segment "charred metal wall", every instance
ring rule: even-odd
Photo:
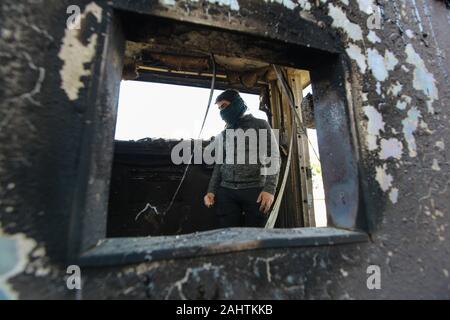
[[[207,188],[212,171],[212,165],[200,164],[194,164],[190,165],[182,184],[172,205],[170,204],[185,171],[185,165],[175,165],[171,160],[171,150],[181,140],[147,139],[136,141],[115,141],[113,165],[111,175],[107,225],[107,237],[125,237],[171,235],[183,234],[204,231],[218,228],[214,208],[205,208],[202,199]],[[209,142],[205,140],[204,145]]]
[[[66,26],[68,1],[22,1],[4,0],[0,5],[0,242],[0,297],[16,298],[344,298],[450,298],[450,243],[449,108],[450,40],[448,36],[450,13],[442,0],[393,1],[351,0],[329,1],[284,0],[176,1],[163,0],[111,1],[112,5],[119,8],[261,34],[273,38],[298,41],[318,28],[327,30],[328,37],[309,44],[312,48],[341,50],[353,68],[346,85],[355,118],[355,142],[363,174],[362,184],[372,193],[363,194],[367,208],[378,208],[373,212],[377,227],[369,244],[260,250],[108,268],[83,269],[83,291],[77,292],[66,289],[66,266],[64,259],[67,250],[68,216],[76,196],[76,186],[81,174],[79,166],[84,129],[92,125],[86,118],[85,100],[96,92],[92,82],[96,75],[112,11],[109,1],[76,1],[84,18],[80,32],[68,32]],[[366,269],[370,265],[381,266],[381,290],[368,290]],[[99,168],[97,175],[108,174]],[[105,112],[104,117],[114,116]]]

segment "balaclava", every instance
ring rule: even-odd
[[[234,129],[239,119],[245,112],[248,108],[244,101],[243,100],[239,95],[236,95],[231,101],[230,105],[224,109],[220,111],[220,115],[223,120],[227,123],[228,128]]]

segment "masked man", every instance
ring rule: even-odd
[[[229,89],[218,96],[215,103],[220,110],[220,115],[226,123],[225,129],[220,135],[216,137],[215,142],[220,141],[223,147],[222,162],[216,161],[207,192],[204,198],[204,202],[207,207],[215,205],[219,224],[221,228],[242,226],[251,227],[264,227],[268,217],[268,213],[273,203],[279,175],[280,159],[277,138],[267,121],[258,119],[247,113],[247,107],[237,90]]]

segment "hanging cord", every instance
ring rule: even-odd
[[[274,228],[275,223],[277,219],[279,210],[284,193],[285,188],[290,169],[290,165],[292,156],[292,150],[294,135],[297,129],[296,124],[302,124],[300,119],[295,111],[295,106],[293,98],[292,91],[288,91],[286,87],[287,84],[284,78],[281,70],[279,66],[272,65],[277,75],[278,80],[283,91],[286,96],[295,116],[296,117],[292,117],[291,134],[289,145],[288,157],[287,160],[283,177],[282,183],[276,199],[272,210],[266,223],[265,228]]]
[[[283,90],[288,98],[292,100],[291,102],[291,106],[293,106],[293,111],[295,115],[298,124],[297,128],[304,134],[315,155],[319,161],[320,163],[320,158],[309,138],[307,134],[307,132],[304,125],[295,109],[294,96],[292,89],[288,84],[287,80],[284,73],[283,73],[281,69],[280,68],[277,72],[277,76],[281,76],[283,82],[282,86]],[[275,68],[279,68],[278,66]]]
[[[214,56],[211,52],[210,56],[212,64],[213,70],[213,75],[211,83],[210,93],[208,103],[202,124],[201,128],[198,135],[198,139],[201,136],[209,111],[214,91],[215,87],[216,73],[216,64]],[[177,188],[173,195],[168,207],[167,208],[163,213],[164,216],[171,208],[172,207],[178,193],[184,181],[191,163],[193,155],[193,151],[191,153],[188,164],[186,166],[183,175]]]
[[[288,156],[281,186],[276,199],[272,210],[266,223],[265,228],[274,228],[275,223],[277,219],[279,210],[284,193],[285,188],[290,169],[290,165],[292,156],[292,149],[294,137],[294,133],[298,128],[304,133],[313,149],[314,153],[316,153],[312,145],[307,136],[306,131],[302,122],[297,112],[296,111],[294,97],[292,90],[288,84],[280,66],[272,65],[276,73],[279,82],[283,92],[286,96],[288,100],[289,105],[291,106],[292,112],[295,116],[292,118],[291,135],[290,139],[289,146]],[[317,158],[320,159],[316,154]]]

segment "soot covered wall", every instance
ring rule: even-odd
[[[449,102],[450,41],[448,34],[450,12],[443,1],[407,0],[380,1],[366,0],[314,1],[214,0],[67,1],[23,1],[4,0],[0,5],[0,200],[0,298],[13,298],[318,298],[331,299],[370,298],[450,298],[450,237]],[[83,286],[81,292],[66,289],[66,265],[63,258],[67,249],[68,217],[76,192],[76,180],[80,179],[79,156],[85,126],[90,126],[83,103],[95,90],[90,89],[103,53],[105,38],[113,7],[256,33],[277,39],[302,39],[301,26],[321,27],[340,44],[337,49],[345,55],[353,71],[345,83],[355,120],[355,142],[362,171],[365,202],[376,226],[370,243],[350,245],[260,250],[105,268],[82,268]],[[67,7],[73,4],[80,5],[83,24],[80,30],[66,29]],[[366,285],[368,265],[379,265],[382,273],[381,290],[369,290]],[[322,46],[320,37],[311,47]]]

